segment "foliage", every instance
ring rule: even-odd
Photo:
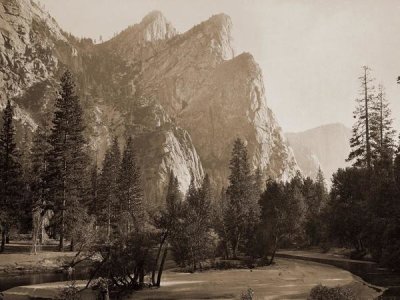
[[[236,139],[233,146],[232,155],[229,166],[231,173],[229,177],[229,185],[226,192],[227,202],[224,218],[224,222],[226,226],[227,237],[231,246],[233,257],[236,257],[239,249],[240,245],[246,242],[258,223],[259,223],[260,209],[258,202],[258,195],[254,191],[253,177],[249,165],[246,146],[242,140]]]
[[[328,210],[326,214],[329,219],[329,235],[331,240],[335,240],[343,245],[352,246],[358,251],[365,251],[364,239],[365,241],[364,229],[368,216],[366,208],[367,202],[367,191],[365,188],[368,184],[368,173],[365,169],[349,168],[344,169],[339,169],[337,173],[333,175],[333,183],[330,196],[330,201],[328,205]]]
[[[157,252],[154,258],[151,279],[152,285],[156,286],[160,286],[161,278],[169,247],[169,244],[178,241],[183,229],[184,212],[182,202],[182,196],[179,189],[179,184],[178,180],[171,170],[167,192],[165,206],[159,212],[154,215],[152,222],[154,226],[158,231],[156,234],[156,239],[158,244],[157,248]],[[179,245],[177,244],[174,250],[179,249]]]
[[[262,213],[261,218],[262,222],[258,230],[259,250],[259,254],[266,259],[268,255],[271,257],[268,263],[272,263],[276,251],[282,242],[287,241],[291,241],[300,228],[302,213],[302,204],[303,198],[299,199],[300,194],[297,185],[296,178],[287,183],[282,183],[274,181],[268,181],[266,188],[260,199],[260,204]]]
[[[388,100],[387,100],[384,88],[381,84],[378,87],[378,92],[373,101],[371,111],[371,131],[372,157],[377,160],[388,159],[392,157],[395,151],[395,143],[394,141],[395,131],[392,126],[393,120],[391,116],[391,111]]]
[[[64,249],[64,237],[69,234],[81,211],[85,201],[87,185],[85,181],[87,170],[87,166],[88,159],[85,151],[86,143],[83,133],[84,129],[83,112],[79,102],[79,98],[75,93],[75,85],[71,73],[67,70],[61,78],[59,94],[56,100],[51,132],[49,136],[50,151],[48,156],[49,160],[47,175],[51,200],[54,207],[55,216],[54,220],[60,235],[60,250]]]
[[[2,234],[2,239],[0,252],[4,251],[6,236],[11,226],[21,216],[17,215],[22,211],[23,207],[21,206],[23,197],[23,193],[22,192],[24,188],[22,168],[20,162],[20,154],[15,142],[15,129],[13,123],[13,119],[14,111],[10,101],[8,100],[3,113],[3,125],[0,134],[0,193],[1,197],[0,202],[0,227]]]
[[[152,230],[144,230],[137,232],[132,232],[114,235],[112,243],[98,246],[97,251],[100,255],[101,259],[94,264],[94,275],[109,279],[112,285],[112,288],[120,290],[131,289],[138,289],[144,287],[144,277],[152,271],[154,260],[154,253],[153,249],[157,246],[157,242],[156,233]]]
[[[64,300],[80,300],[81,298],[79,293],[79,289],[76,285],[75,281],[72,281],[65,287],[61,290],[57,299]]]
[[[243,300],[250,300],[254,299],[254,291],[250,288],[247,289],[247,290],[241,293],[241,295],[240,299]]]
[[[350,288],[344,287],[339,287],[341,286],[330,288],[322,285],[318,285],[314,287],[313,287],[308,298],[310,300],[353,300],[357,299],[354,293]]]
[[[355,122],[352,129],[353,134],[350,141],[351,151],[348,158],[348,161],[352,161],[354,166],[371,168],[372,158],[370,129],[372,116],[371,113],[374,96],[374,91],[373,80],[370,73],[370,68],[366,66],[363,66],[363,73],[359,78],[361,83],[360,94],[360,98],[356,99],[357,105],[353,113],[354,115]]]
[[[96,211],[94,213],[97,217],[97,223],[106,235],[108,241],[111,239],[112,232],[116,227],[117,217],[117,213],[119,209],[117,201],[118,189],[118,175],[120,167],[120,152],[117,138],[114,138],[111,147],[107,149],[102,166],[103,165],[98,181],[97,192],[97,202],[95,207]]]
[[[128,138],[119,169],[117,185],[117,189],[118,201],[116,214],[120,220],[126,227],[128,231],[133,230],[139,230],[142,225],[145,221],[145,213],[143,203],[143,192],[141,186],[140,170],[137,164],[133,146],[133,138]]]
[[[177,229],[170,239],[175,260],[177,264],[183,267],[190,266],[192,271],[196,271],[197,267],[202,268],[202,263],[208,258],[213,256],[214,249],[214,245],[211,228],[211,187],[208,175],[206,175],[201,188],[195,188],[194,179],[192,178],[186,198],[186,200],[182,205],[182,223],[175,229]]]

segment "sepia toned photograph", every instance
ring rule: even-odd
[[[135,300],[189,300],[212,299],[264,300],[304,299],[312,300],[400,300],[400,0],[0,0],[0,300]]]

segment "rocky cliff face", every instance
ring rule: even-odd
[[[261,71],[250,54],[245,53],[222,63],[209,75],[186,108],[179,113],[179,123],[190,132],[192,136],[206,170],[211,173],[216,180],[222,182],[229,176],[228,167],[232,145],[235,138],[240,137],[246,141],[251,164],[254,169],[259,167],[265,175],[274,178],[287,179],[294,175],[297,165],[291,152],[285,144],[281,129],[277,123],[273,114],[267,107],[263,82]]]
[[[140,63],[150,58],[156,54],[158,50],[164,47],[167,40],[175,36],[178,33],[171,23],[158,11],[153,11],[144,17],[140,23],[129,27],[113,38],[99,46],[105,48],[110,52],[116,53],[130,63]]]
[[[199,185],[206,170],[218,185],[225,185],[228,174],[228,164],[233,140],[239,136],[247,142],[252,166],[261,168],[266,176],[282,179],[290,178],[298,169],[296,162],[272,113],[267,106],[261,70],[250,54],[245,53],[235,57],[232,43],[230,18],[223,14],[215,16],[180,35],[160,12],[152,12],[139,23],[128,28],[107,42],[95,45],[90,39],[78,39],[62,31],[50,16],[29,0],[2,0],[0,7],[0,91],[3,96],[0,103],[10,96],[18,107],[19,119],[33,130],[51,115],[58,77],[65,68],[69,68],[76,76],[77,86],[88,124],[87,134],[93,148],[101,157],[112,136],[117,134],[123,142],[125,135],[134,135],[139,159],[142,169],[147,200],[154,203],[161,202],[170,170],[178,176],[182,192],[186,191],[192,175]]]
[[[100,161],[113,135],[119,136],[122,143],[126,135],[134,136],[137,152],[143,175],[143,185],[147,201],[153,203],[160,202],[168,181],[168,177],[171,170],[178,176],[183,193],[188,189],[191,173],[199,185],[204,175],[202,165],[188,133],[173,122],[161,106],[151,101],[140,99],[134,100],[132,87],[137,71],[134,66],[128,66],[117,57],[122,53],[110,53],[104,46],[95,45],[89,40],[79,40],[61,30],[54,20],[30,0],[5,0],[0,3],[0,89],[1,95],[0,106],[4,106],[6,98],[12,98],[17,108],[17,118],[23,126],[28,126],[32,131],[49,119],[53,105],[59,76],[65,68],[71,69],[76,76],[78,92],[85,110],[87,122],[87,132],[93,151],[97,151]],[[148,46],[152,43],[172,36],[174,31],[167,25],[164,29],[161,25],[164,19],[160,14],[151,14],[144,19],[142,23],[133,28],[136,34],[137,43],[131,43],[137,49]]]
[[[296,133],[287,133],[286,135],[290,145],[294,152],[297,161],[304,175],[314,178],[315,177],[320,166],[329,184],[332,175],[338,168],[342,168],[350,165],[345,161],[350,151],[349,141],[351,136],[351,131],[352,130],[339,123],[334,124],[328,124],[302,132]]]
[[[261,168],[265,176],[282,179],[291,178],[298,169],[293,154],[286,144],[284,136],[271,111],[268,109],[261,70],[250,54],[244,53],[235,57],[232,42],[231,31],[232,23],[228,16],[222,14],[214,16],[185,33],[169,39],[164,48],[159,50],[157,54],[144,62],[142,72],[137,83],[142,96],[155,96],[171,116],[175,117],[178,124],[187,129],[191,136],[205,168],[218,185],[225,185],[229,174],[228,167],[231,149],[234,139],[240,137],[246,141],[252,166]]]

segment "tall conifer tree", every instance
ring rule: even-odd
[[[145,217],[143,202],[143,193],[141,183],[141,177],[140,170],[137,164],[135,154],[134,155],[133,139],[129,137],[123,153],[123,155],[119,171],[118,188],[119,203],[121,211],[121,215],[126,215],[127,226],[128,232],[133,229],[132,224],[137,231],[140,229]]]
[[[14,110],[9,99],[3,112],[3,125],[0,134],[0,193],[1,197],[0,202],[0,221],[2,236],[0,252],[4,251],[8,231],[14,220],[18,215],[18,210],[20,206],[23,195],[22,169],[19,161],[20,157],[15,141],[15,129],[13,123]]]
[[[392,126],[393,120],[391,116],[391,112],[384,88],[381,84],[378,87],[378,93],[374,99],[372,109],[371,132],[371,136],[373,156],[374,159],[385,160],[392,160],[393,158],[395,145],[394,140],[395,131]]]
[[[51,148],[49,152],[49,160],[48,177],[50,194],[55,208],[55,215],[60,238],[59,247],[62,252],[64,248],[64,239],[71,229],[71,225],[79,220],[79,213],[82,212],[83,204],[86,194],[85,180],[82,180],[86,177],[88,157],[85,150],[86,142],[84,136],[84,131],[83,112],[79,102],[79,99],[75,92],[75,85],[71,73],[67,70],[61,78],[59,94],[56,100],[51,133],[49,137],[49,143]]]
[[[225,216],[225,221],[227,225],[229,237],[232,249],[233,256],[236,257],[240,244],[246,240],[245,234],[259,222],[260,209],[253,189],[254,189],[253,177],[250,170],[247,153],[247,149],[242,140],[238,138],[234,142],[232,153],[232,157],[229,166],[231,173],[229,177],[229,184],[227,192],[228,205]]]
[[[101,227],[106,228],[107,235],[107,239],[110,240],[113,228],[115,228],[116,222],[116,212],[118,209],[118,204],[117,200],[118,194],[118,178],[120,163],[120,151],[117,138],[115,137],[110,148],[106,152],[98,183],[98,223]]]
[[[351,151],[347,160],[352,161],[354,166],[371,168],[372,161],[371,140],[370,132],[371,128],[371,109],[373,104],[374,92],[373,80],[371,76],[371,71],[369,67],[363,65],[363,74],[359,78],[361,83],[360,98],[356,99],[357,106],[354,112],[354,118],[356,119],[352,129],[353,134],[350,140]]]

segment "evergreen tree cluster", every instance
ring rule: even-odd
[[[369,67],[363,67],[363,76],[361,77],[363,101],[357,100],[357,107],[355,113],[355,123],[353,127],[353,135],[350,141],[352,149],[348,160],[353,161],[353,166],[345,169],[340,169],[333,175],[329,204],[326,210],[327,237],[332,244],[336,244],[354,249],[352,256],[359,259],[367,255],[371,255],[373,259],[385,265],[398,268],[400,264],[399,256],[398,230],[400,223],[400,191],[399,187],[400,161],[400,148],[396,149],[394,138],[396,132],[392,126],[391,110],[382,85],[375,91]],[[366,150],[369,144],[370,149],[369,154]]]
[[[15,128],[13,124],[13,119],[14,111],[10,101],[7,101],[7,103],[3,113],[3,125],[0,134],[0,207],[0,223],[2,235],[2,239],[0,248],[0,252],[4,252],[5,245],[7,238],[8,232],[12,224],[16,223],[21,216],[19,213],[22,207],[23,189],[24,184],[22,180],[22,167],[20,163],[20,152],[15,142]]]
[[[363,66],[363,73],[359,78],[361,84],[360,91],[360,97],[356,99],[356,107],[353,114],[355,121],[352,131],[352,137],[350,141],[351,151],[347,160],[352,162],[354,167],[366,167],[370,169],[377,163],[381,163],[381,161],[389,159],[395,151],[395,143],[394,141],[395,131],[392,126],[393,119],[392,119],[388,101],[386,97],[383,85],[380,84],[377,89],[375,86],[375,81],[371,74],[371,70],[368,66]]]

